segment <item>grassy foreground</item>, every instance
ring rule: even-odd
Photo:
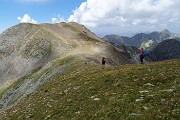
[[[180,60],[173,60],[167,61],[153,63],[149,64],[139,65],[127,65],[116,67],[107,67],[103,69],[99,65],[86,64],[83,62],[76,62],[68,69],[62,74],[53,77],[51,81],[43,85],[36,91],[26,97],[22,99],[16,104],[4,111],[0,111],[0,120],[4,120],[8,119],[15,120],[22,120],[26,119],[43,120],[49,119],[54,120],[58,119],[62,120],[66,120],[70,119],[77,120],[95,119],[100,120],[109,120],[140,119],[138,120],[147,119],[170,119],[175,120],[180,119]]]

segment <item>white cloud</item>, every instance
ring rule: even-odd
[[[103,29],[108,26],[108,27],[115,28],[120,28],[117,31],[121,32],[134,30],[135,32],[139,30],[148,30],[152,28],[160,29],[162,28],[161,24],[172,24],[180,20],[180,11],[179,7],[180,5],[180,1],[178,0],[87,0],[87,2],[83,2],[80,6],[81,7],[77,8],[73,11],[73,15],[70,16],[68,20],[70,22],[72,21],[80,23],[85,25],[91,29],[95,29],[100,27]],[[152,27],[152,26],[156,26],[157,27]],[[137,27],[141,27],[142,28],[137,28]]]
[[[25,3],[30,2],[39,3],[43,3],[51,1],[52,0],[17,0],[20,2],[24,2]]]
[[[53,23],[65,22],[65,21],[63,17],[59,18],[53,18],[51,19],[52,23]]]
[[[18,17],[17,16],[18,21],[19,19],[21,23],[31,23],[38,24],[36,23],[38,22],[33,19],[27,14],[26,14],[22,17],[24,18]]]

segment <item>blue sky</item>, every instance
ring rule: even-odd
[[[51,23],[52,22],[52,18],[56,18],[59,19],[62,17],[66,20],[68,19],[71,14],[73,14],[73,10],[74,10],[81,5],[82,2],[84,2],[84,0],[0,0],[0,31],[1,31],[19,23],[20,22],[17,18],[17,17],[21,17],[21,18],[26,14],[27,14],[38,23],[42,23],[47,22]]]
[[[167,29],[175,33],[180,33],[180,10],[179,8],[180,4],[180,0],[0,0],[0,32],[8,28],[21,22],[29,22],[37,24],[42,23],[55,23],[63,21],[68,22],[77,22],[84,25],[88,28],[93,32],[97,34],[102,36],[108,34],[130,35],[135,33],[144,32],[161,31]]]

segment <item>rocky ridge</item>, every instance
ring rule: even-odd
[[[127,57],[123,49],[117,48],[108,43],[101,40],[95,34],[88,30],[85,26],[74,23],[64,23],[50,24],[38,24],[22,23],[12,27],[3,32],[0,36],[0,107],[4,108],[10,105],[19,99],[29,94],[35,90],[41,85],[48,81],[54,76],[63,72],[75,60],[82,60],[87,61],[84,63],[90,63],[101,64],[102,57],[107,58],[107,65],[118,65],[127,64],[135,62],[135,61]]]

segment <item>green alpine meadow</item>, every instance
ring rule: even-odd
[[[90,64],[85,64],[85,61],[73,60],[72,58],[68,58],[61,63],[60,66],[67,64],[69,66],[64,72],[50,78],[50,80],[42,85],[35,91],[19,100],[14,104],[13,104],[0,113],[0,119],[4,120],[6,119],[17,120],[32,119],[36,120],[45,119],[53,120],[60,119],[72,119],[76,120],[89,119],[115,120],[120,119],[140,119],[138,120],[147,119],[172,119],[176,120],[180,118],[180,104],[179,106],[180,98],[180,60],[173,60],[140,65],[127,65],[111,67],[113,66],[108,66],[102,69],[100,65]],[[40,76],[46,75],[52,72],[55,68],[51,68],[44,71]],[[23,78],[18,80],[12,87],[18,87],[18,83],[21,85]],[[34,75],[33,77],[38,75]]]

